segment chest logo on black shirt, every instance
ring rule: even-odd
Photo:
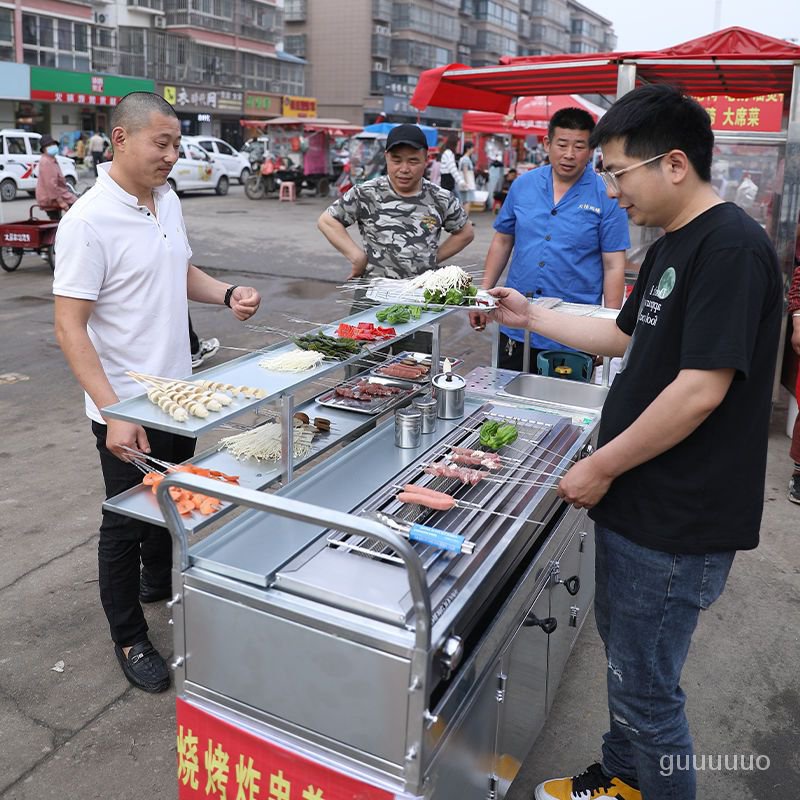
[[[668,267],[662,275],[658,285],[652,293],[661,300],[666,299],[672,292],[675,286],[676,278],[676,270],[672,267]]]

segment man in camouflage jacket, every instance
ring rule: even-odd
[[[334,247],[348,259],[352,266],[350,280],[365,276],[401,279],[411,277],[436,267],[458,253],[472,241],[475,233],[460,202],[454,194],[423,178],[427,160],[427,142],[421,129],[415,125],[399,125],[390,132],[386,145],[387,175],[353,187],[327,209],[319,218],[318,227]],[[363,244],[363,249],[349,235],[347,228],[357,221]],[[451,235],[439,245],[442,229]]]

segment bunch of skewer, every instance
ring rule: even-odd
[[[178,422],[186,422],[190,415],[200,418],[207,418],[210,412],[218,412],[232,403],[234,398],[242,396],[248,399],[257,399],[267,395],[263,389],[239,386],[206,380],[191,382],[178,380],[129,371],[125,373],[145,388],[148,399]]]

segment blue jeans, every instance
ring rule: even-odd
[[[694,769],[676,769],[676,765],[692,764],[693,745],[684,709],[686,696],[678,684],[700,611],[708,608],[722,593],[735,555],[735,551],[696,555],[674,555],[640,546],[608,529],[596,525],[596,621],[608,658],[607,678],[610,730],[604,735],[602,769],[639,788],[645,800],[694,800],[696,789]]]

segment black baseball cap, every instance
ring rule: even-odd
[[[385,150],[388,151],[397,146],[402,145],[406,145],[418,150],[423,149],[428,150],[428,144],[425,135],[418,125],[411,124],[401,124],[392,129],[388,135]]]

